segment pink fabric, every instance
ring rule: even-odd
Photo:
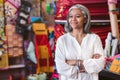
[[[16,22],[15,21],[17,17],[17,15],[18,9],[21,3],[21,0],[5,0],[5,12],[6,24],[15,24]]]
[[[120,58],[120,54],[118,54],[109,58],[111,58],[113,60],[117,58]]]
[[[99,35],[102,41],[103,45],[104,47],[105,45],[105,40],[107,36],[108,32],[111,32],[111,26],[109,25],[104,25],[106,26],[100,25],[102,26],[92,26],[90,29],[90,31]],[[120,23],[119,25],[119,34],[120,32]]]

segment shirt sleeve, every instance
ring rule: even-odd
[[[56,45],[55,56],[55,60],[56,66],[58,73],[62,75],[67,76],[67,78],[73,78],[73,79],[77,78],[77,70],[76,66],[71,66],[67,64],[66,64],[65,60],[66,60],[65,56],[65,52],[64,48],[65,50],[64,46],[65,48],[64,44],[64,40],[63,42],[61,38],[60,37],[57,41]]]
[[[104,57],[104,53],[102,45],[102,43],[99,36],[97,35],[95,36],[94,45],[93,44],[94,48],[93,46],[94,51],[93,49],[94,53],[92,54],[96,54],[96,53],[101,55],[102,56],[98,59],[91,59],[93,58],[85,60],[84,60],[83,64],[85,68],[88,73],[98,73],[103,69],[104,69],[105,60]]]

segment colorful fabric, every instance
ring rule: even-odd
[[[37,74],[43,72],[53,72],[53,66],[54,66],[52,54],[49,42],[48,37],[48,33],[46,32],[47,30],[46,25],[43,23],[33,23],[32,25],[34,33],[35,33],[35,49],[36,47],[35,51],[36,49],[37,63],[38,61],[37,66],[37,72],[36,70]]]
[[[23,53],[23,48],[22,50],[23,45],[22,44],[23,40],[22,36],[16,33],[15,30],[15,26],[13,25],[6,25],[6,33],[7,39],[8,51],[8,55],[11,57],[21,56]]]
[[[4,32],[5,34],[4,27],[4,5],[3,7],[4,3],[3,0],[1,0],[0,3],[0,37],[4,36],[5,35]]]
[[[33,23],[32,25],[34,33],[37,35],[47,35],[48,33],[46,27],[47,26],[43,23]]]
[[[6,39],[5,32],[4,27],[5,29],[4,20],[4,0],[0,0],[0,68],[7,68],[8,66],[8,60],[7,47]]]
[[[68,10],[70,7],[71,6],[75,4],[82,4],[86,6],[89,10],[92,17],[90,17],[94,20],[95,19],[99,19],[99,20],[104,18],[105,19],[109,19],[109,13],[108,9],[107,0],[97,0],[99,1],[93,0],[86,0],[88,1],[84,0],[86,1],[82,0],[58,0],[56,4],[57,8],[55,19],[57,19],[62,20],[60,19],[65,20],[66,18],[66,17]]]
[[[51,79],[49,80],[59,80],[59,74],[57,73],[52,73]]]
[[[58,24],[57,25],[56,23],[54,32],[55,40],[56,42],[58,38],[65,33],[64,27],[62,25]]]
[[[15,21],[17,17],[17,15],[18,9],[21,4],[21,0],[5,0],[5,12],[6,24],[15,24],[16,22]]]
[[[109,70],[113,72],[118,73],[120,74],[120,58],[115,58],[117,59],[114,59],[111,65]]]
[[[37,69],[37,73],[46,72],[53,72],[53,68],[54,64],[53,63],[53,59],[49,44],[50,43],[46,40],[48,40],[46,36],[48,35],[43,35],[45,36],[41,35],[36,35],[35,39],[37,40],[35,40],[37,44],[36,43],[36,48],[38,49],[35,49],[39,51],[35,51],[38,53],[35,55],[39,56],[37,57],[38,63],[37,66],[38,64]]]

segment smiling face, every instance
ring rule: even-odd
[[[78,8],[74,8],[76,9],[72,9],[69,13],[68,21],[70,26],[71,26],[73,30],[76,29],[83,29],[84,24],[85,20],[85,16],[82,11]]]

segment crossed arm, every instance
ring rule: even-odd
[[[79,67],[79,71],[80,73],[85,72],[85,69],[83,64],[83,60],[66,60],[66,63],[72,66],[78,65],[77,66]],[[95,54],[91,57],[94,59],[98,59],[102,56],[99,54]]]

